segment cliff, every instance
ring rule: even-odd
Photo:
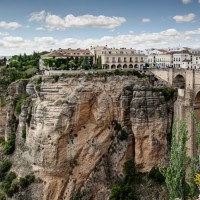
[[[41,83],[36,78],[31,81],[19,81],[11,85],[9,89],[9,99],[18,99],[25,94],[25,99],[21,105],[21,112],[16,117],[16,102],[11,101],[7,103],[6,139],[13,133],[11,132],[16,132],[16,149],[11,158],[13,164],[12,169],[17,172],[19,176],[24,176],[33,171],[38,181],[29,187],[29,194],[22,193],[21,196],[25,199],[38,199],[53,200],[64,199],[68,200],[77,199],[82,195],[81,199],[86,200],[91,199],[96,200],[109,199],[110,191],[111,187],[119,181],[123,176],[123,164],[129,159],[133,159],[136,164],[140,164],[142,172],[146,172],[159,163],[166,155],[168,150],[167,135],[171,130],[173,110],[173,98],[166,98],[165,94],[160,90],[155,90],[156,86],[152,86],[148,78],[139,78],[135,76],[114,76],[110,77],[93,77],[66,78],[60,77],[59,80],[49,77],[43,78]],[[16,194],[15,199],[21,199]],[[25,136],[21,136],[25,129]],[[15,125],[12,125],[14,117]]]

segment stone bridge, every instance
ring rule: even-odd
[[[195,121],[193,117],[191,115],[191,111],[194,110],[195,112],[195,116],[198,121],[200,121],[200,70],[178,69],[171,68],[167,69],[152,69],[151,71],[157,78],[161,79],[166,82],[171,86],[178,89],[178,96],[177,100],[174,105],[174,119],[182,119],[186,118],[187,119],[187,123],[189,135],[189,139],[187,145],[188,151],[188,155],[198,156],[197,155],[196,134],[196,130]]]

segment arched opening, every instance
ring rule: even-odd
[[[135,69],[138,69],[138,65],[136,63],[134,66]]]
[[[133,65],[131,64],[130,63],[129,68],[133,68]]]
[[[109,65],[108,64],[104,64],[103,67],[105,69],[109,69]]]
[[[185,80],[183,76],[179,74],[179,75],[176,76],[173,83],[173,86],[180,89],[185,89]]]
[[[125,63],[123,66],[123,69],[127,69],[127,65]]]
[[[200,121],[200,91],[199,91],[196,96],[195,99],[194,105],[195,119],[196,121]],[[198,156],[198,152],[197,141],[197,131],[196,127],[197,128],[195,123],[193,123],[194,129],[193,139],[192,137],[193,141],[193,153],[195,157]]]
[[[122,67],[120,63],[118,66],[117,64],[117,69],[122,69]]]
[[[115,65],[111,65],[111,69],[116,69],[116,66]]]

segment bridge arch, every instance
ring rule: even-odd
[[[182,89],[185,89],[185,79],[182,75],[178,74],[174,79],[173,84],[174,87]]]

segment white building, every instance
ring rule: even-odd
[[[138,68],[142,68],[145,64],[147,56],[143,53],[140,52],[133,49],[119,48],[121,49],[113,48],[107,48],[107,46],[99,46],[95,47],[91,47],[91,51],[95,56],[95,60],[97,63],[97,59],[100,58],[101,58],[102,68],[107,69],[119,69]]]
[[[200,52],[198,53],[196,53],[192,55],[192,68],[195,69],[200,69]]]
[[[164,68],[171,67],[172,65],[172,54],[163,49],[153,49],[149,55],[147,57],[148,62],[149,66],[154,67]],[[149,50],[148,52],[150,52]]]
[[[192,54],[187,50],[182,50],[184,51],[177,52],[173,52],[173,66],[174,68],[178,68],[191,69],[192,67]]]

